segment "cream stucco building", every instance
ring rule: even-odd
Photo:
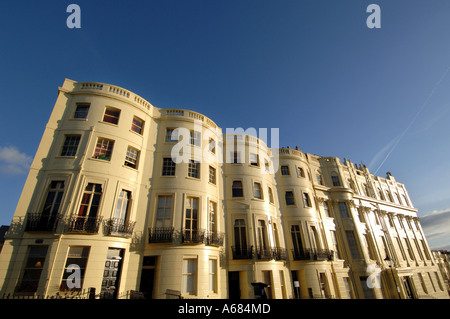
[[[429,248],[414,207],[404,186],[389,174],[386,178],[375,176],[364,166],[333,157],[321,157],[290,148],[269,148],[262,139],[246,134],[226,134],[208,117],[190,110],[157,108],[141,97],[125,89],[104,83],[75,82],[67,79],[59,90],[57,99],[29,173],[0,256],[0,296],[23,295],[51,296],[68,294],[76,295],[88,290],[99,297],[121,298],[131,291],[141,291],[146,298],[166,298],[172,294],[188,298],[260,298],[261,293],[270,298],[449,298],[438,263]]]

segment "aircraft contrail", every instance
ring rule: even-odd
[[[381,163],[375,171],[374,174],[376,175],[378,171],[382,166],[397,146],[407,132],[415,121],[418,116],[423,110],[427,105],[429,101],[434,94],[434,93],[446,76],[448,72],[450,69],[450,67],[448,67],[437,83],[431,91],[427,98],[421,107],[417,112],[403,132],[397,137],[392,140],[388,143],[388,146],[393,143],[393,144],[389,151]],[[381,151],[381,152],[385,150],[387,147],[386,145]],[[377,154],[374,159],[379,155]]]

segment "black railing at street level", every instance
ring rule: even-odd
[[[4,294],[0,296],[0,299],[107,299],[104,294],[100,293],[96,294],[94,288],[88,288],[80,291],[72,292],[58,292],[54,295],[47,295],[25,294],[19,294],[15,293],[11,294]],[[144,299],[144,293],[134,290],[129,290],[118,294],[115,299]]]
[[[42,213],[34,213],[28,212],[26,215],[26,220],[25,231],[36,231],[51,232],[55,232],[60,219],[60,215],[45,215]]]

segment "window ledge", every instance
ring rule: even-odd
[[[99,121],[99,123],[100,123],[112,126],[114,127],[118,127],[120,125],[116,124],[103,121]]]
[[[143,134],[136,132],[130,129],[129,131],[132,133],[137,135],[138,136],[143,137]]]
[[[255,201],[260,202],[264,202],[265,201],[262,197],[261,199],[259,198],[254,198],[253,196],[252,200]]]
[[[138,172],[138,168],[134,168],[126,165],[122,165],[123,168],[129,169],[133,171]]]
[[[67,120],[69,121],[73,121],[77,122],[76,121],[86,122],[89,120],[86,118],[71,118]]]
[[[56,156],[53,158],[58,159],[74,159],[77,157],[75,156],[64,156],[58,155],[60,156]]]
[[[110,164],[111,162],[111,160],[98,159],[98,158],[89,157],[88,160],[90,160],[98,162],[106,163]]]

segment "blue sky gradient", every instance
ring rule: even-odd
[[[432,248],[450,248],[450,40],[450,2],[445,0],[389,1],[342,0],[338,1],[274,0],[234,0],[82,1],[0,1],[0,179],[0,224],[9,224],[26,178],[29,165],[36,151],[56,98],[57,88],[67,78],[77,81],[97,81],[121,86],[147,99],[156,107],[192,109],[210,117],[222,128],[280,128],[280,146],[299,146],[302,151],[325,156],[335,156],[366,164],[372,172],[384,177],[387,171],[406,186],[423,224]],[[66,7],[73,2],[81,7],[81,29],[68,29]],[[381,7],[381,29],[368,29],[366,8],[373,2]]]

